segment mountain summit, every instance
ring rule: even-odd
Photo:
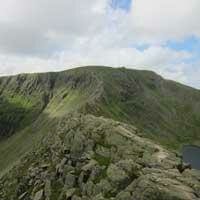
[[[117,199],[156,200],[167,199],[187,200],[200,198],[199,190],[200,184],[196,177],[198,172],[194,170],[188,170],[188,166],[183,164],[181,159],[176,152],[185,144],[200,144],[200,91],[184,85],[163,78],[155,73],[150,71],[95,66],[78,68],[61,72],[56,72],[36,74],[23,74],[0,78],[0,173],[2,177],[0,181],[0,195],[1,199],[51,200],[56,199],[71,199],[75,200],[84,199]]]

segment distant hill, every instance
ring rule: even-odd
[[[48,150],[53,143],[46,143],[50,138],[59,137],[59,131],[63,125],[59,125],[64,119],[70,123],[69,127],[76,132],[80,132],[86,129],[89,131],[95,129],[101,124],[99,131],[106,129],[109,133],[109,126],[112,130],[118,123],[122,123],[125,128],[131,127],[132,132],[144,142],[143,148],[150,143],[151,148],[158,147],[157,152],[162,148],[164,152],[168,152],[173,157],[163,157],[166,163],[171,163],[170,159],[172,158],[173,162],[169,169],[176,169],[181,160],[172,152],[177,151],[177,153],[184,144],[200,144],[200,91],[196,89],[165,79],[153,72],[141,70],[134,70],[123,68],[116,68],[96,66],[90,66],[59,72],[24,74],[0,78],[0,176],[11,170],[10,179],[6,174],[6,179],[10,180],[10,184],[15,179],[23,180],[19,177],[28,173],[25,168],[31,168],[31,165],[36,165],[37,161],[32,158],[35,151],[36,156],[48,153]],[[17,196],[13,192],[16,188],[15,182],[13,183],[12,198],[15,199],[22,195],[21,199],[33,199],[33,197],[28,198],[29,192],[23,196],[23,191]],[[91,142],[96,146],[101,145],[100,149],[105,153],[103,147],[108,148],[107,144],[101,144],[102,140],[93,138]],[[87,129],[85,123],[80,123],[73,127],[73,121],[69,118],[82,120],[88,122]],[[103,163],[108,167],[107,159],[103,157],[93,158],[92,159]],[[62,154],[61,149],[57,148],[54,153],[59,155],[58,163],[66,153]],[[137,158],[141,154],[140,150],[135,149],[133,153]],[[129,134],[125,129],[124,132],[128,146],[129,140]],[[21,172],[16,174],[12,171],[13,167],[17,167]],[[2,187],[7,187],[9,182],[2,181]],[[111,157],[113,164],[121,161]],[[5,200],[10,190],[4,190]],[[77,145],[83,146],[88,144],[79,142]],[[38,165],[39,169],[44,163],[39,161]],[[31,185],[28,191],[32,191],[35,187]],[[56,160],[51,165],[56,168]],[[153,168],[158,164],[161,162],[154,162]],[[37,195],[34,200],[42,200],[43,197],[36,199]],[[120,144],[117,144],[116,149],[120,148]],[[135,156],[129,158],[133,161]],[[142,162],[147,162],[146,157]],[[87,116],[91,116],[89,122]],[[71,132],[67,128],[66,133]],[[78,115],[83,117],[73,117]],[[109,121],[109,123],[104,123],[104,121]],[[26,161],[21,161],[22,157]],[[144,166],[140,162],[137,164]],[[37,181],[34,177],[32,181]],[[184,185],[178,185],[184,187],[188,184]],[[40,188],[34,189],[40,191]],[[178,197],[173,199],[182,199]],[[67,154],[72,155],[69,151]],[[134,141],[130,144],[134,145]]]

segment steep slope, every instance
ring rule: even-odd
[[[175,154],[170,152],[152,141],[138,136],[138,131],[135,127],[100,117],[99,118],[89,115],[72,114],[74,115],[68,115],[60,121],[59,125],[40,142],[33,151],[26,155],[19,164],[9,173],[4,176],[0,181],[0,200],[7,200],[21,199],[28,200],[42,200],[46,199],[51,200],[90,200],[105,200],[109,199],[118,200],[200,200],[200,187],[199,172],[194,170],[190,170],[186,168],[181,164],[181,160]]]
[[[145,136],[157,141],[161,144],[171,148],[177,149],[184,143],[200,144],[200,91],[171,81],[166,80],[152,72],[146,71],[131,70],[123,68],[116,69],[105,67],[84,67],[62,72],[37,74],[25,74],[14,76],[0,78],[0,174],[8,170],[18,161],[20,157],[29,152],[40,139],[53,128],[62,117],[71,112],[80,112],[86,114],[90,113],[96,116],[103,116],[134,125],[140,129]]]
[[[82,98],[87,97],[87,99],[90,99],[89,95],[92,95],[95,89],[94,85],[98,85],[98,84],[92,75],[79,72],[68,71],[70,72],[53,73],[37,74],[24,74],[11,77],[6,77],[0,78],[0,112],[1,116],[0,121],[1,129],[0,136],[7,136],[13,133],[18,130],[22,129],[31,123],[48,107],[48,113],[52,114],[52,113],[57,111],[60,112],[61,103],[64,104],[68,104],[70,99],[74,101],[76,98],[80,105],[83,100]]]
[[[182,163],[182,159],[170,150],[177,149],[185,143],[200,144],[200,91],[165,79],[152,72],[146,71],[129,70],[124,68],[115,69],[106,67],[85,67],[62,72],[38,74],[25,74],[9,77],[0,77],[0,199],[5,200],[65,200],[93,199],[98,200],[110,199],[125,200],[133,199],[140,200],[200,200],[200,187],[199,172]]]
[[[0,101],[0,156],[0,174],[12,167],[15,162],[17,162],[20,157],[31,150],[35,143],[41,140],[45,133],[52,129],[56,124],[60,117],[72,111],[74,112],[80,110],[89,99],[93,99],[93,96],[98,96],[98,91],[95,89],[99,84],[93,75],[84,73],[86,72],[66,71],[68,72],[56,73],[34,74],[26,74],[9,77],[0,78],[0,97],[3,101]]]
[[[108,68],[95,68],[94,70],[99,78],[102,80],[104,92],[101,102],[90,108],[88,110],[99,116],[101,115],[121,121],[134,124],[143,131],[148,134],[146,136],[159,141],[163,144],[169,147],[177,149],[180,144],[188,143],[192,143],[195,141],[200,142],[200,91],[175,82],[166,80],[153,72],[147,71],[143,71],[131,70],[123,68],[116,69]]]

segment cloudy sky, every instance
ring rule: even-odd
[[[24,72],[37,72],[62,70],[83,65],[95,65],[126,66],[130,68],[153,70],[167,78],[176,80],[200,89],[200,0],[5,0],[0,0],[1,4],[0,11],[0,75],[14,74]]]

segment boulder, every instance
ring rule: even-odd
[[[72,188],[68,190],[67,190],[65,194],[65,198],[68,199],[73,196],[73,195],[76,191],[76,188]]]
[[[76,176],[72,174],[70,174],[70,173],[66,175],[65,178],[65,187],[69,188],[73,188],[75,186],[76,180]]]
[[[36,193],[33,200],[42,200],[44,191],[43,190],[42,188],[41,190],[40,190],[37,192]]]
[[[129,178],[125,171],[121,169],[117,166],[113,164],[112,164],[108,167],[107,172],[108,179],[114,184],[119,185],[126,183]]]
[[[83,171],[92,171],[93,168],[97,165],[98,165],[98,162],[95,160],[90,160],[88,164],[84,165],[82,168]]]

